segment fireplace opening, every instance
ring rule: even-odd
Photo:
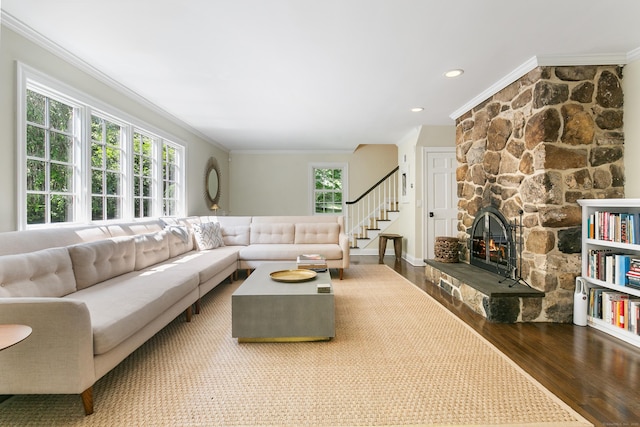
[[[474,265],[510,278],[514,278],[516,253],[512,233],[512,228],[502,214],[496,209],[492,207],[485,207],[478,212],[468,233],[470,237],[469,242],[470,264]]]

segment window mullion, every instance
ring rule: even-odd
[[[164,193],[163,189],[164,183],[163,177],[164,173],[163,142],[160,138],[153,138],[153,159],[154,163],[152,191],[153,196],[152,197],[153,202],[152,215],[157,217],[163,215]]]
[[[73,163],[75,172],[74,195],[76,201],[75,212],[76,221],[87,222],[91,221],[91,157],[91,113],[89,108],[77,107],[77,116],[75,122]]]
[[[122,175],[121,189],[123,217],[130,220],[135,217],[134,210],[133,195],[133,183],[134,179],[133,170],[133,160],[134,156],[133,143],[133,127],[130,123],[123,127],[123,132],[121,145],[122,153],[121,165]]]

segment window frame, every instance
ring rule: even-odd
[[[17,167],[17,220],[18,230],[85,223],[103,223],[129,221],[138,221],[163,216],[162,168],[157,166],[162,163],[162,145],[168,144],[177,149],[180,168],[176,177],[177,190],[176,199],[176,215],[186,216],[186,171],[187,145],[174,136],[118,109],[49,76],[23,63],[17,62],[17,145],[16,149]],[[27,224],[27,189],[26,146],[27,140],[26,97],[27,89],[73,106],[74,110],[74,191],[74,206],[71,221],[39,224]],[[121,194],[123,198],[122,213],[118,219],[92,221],[91,202],[91,148],[92,144],[91,125],[92,115],[123,125],[123,180]],[[144,217],[134,217],[133,170],[133,135],[135,131],[153,139],[152,154],[155,165],[153,174],[152,205],[150,216]]]
[[[309,163],[309,210],[311,215],[318,216],[342,216],[346,215],[346,202],[348,199],[348,187],[349,183],[348,176],[348,163],[328,162],[321,162],[315,163]],[[315,207],[315,196],[316,192],[315,183],[315,169],[342,169],[342,213],[317,213]]]

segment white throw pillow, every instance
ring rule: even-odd
[[[224,242],[219,222],[206,222],[208,223],[194,224],[193,226],[193,230],[196,243],[199,250],[214,249],[218,247],[224,246]]]

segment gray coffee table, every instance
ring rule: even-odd
[[[262,342],[313,341],[328,340],[335,336],[335,311],[333,287],[329,293],[317,293],[317,284],[331,284],[330,271],[318,272],[316,277],[308,281],[295,283],[278,282],[271,279],[270,274],[275,271],[296,269],[296,262],[286,263],[265,263],[256,268],[245,281],[232,295],[232,337],[238,338],[239,342]]]

